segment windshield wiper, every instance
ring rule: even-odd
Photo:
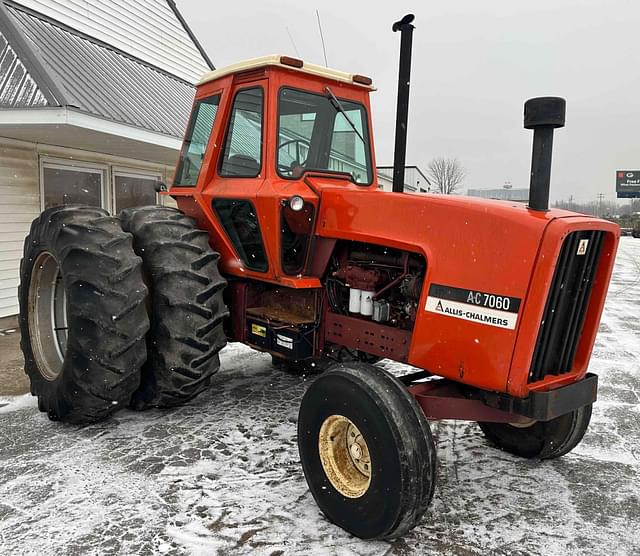
[[[366,145],[365,139],[363,137],[347,114],[344,108],[341,103],[334,94],[330,88],[326,85],[325,90],[326,94],[332,105],[338,112],[342,114],[358,137],[360,138],[364,145]]]

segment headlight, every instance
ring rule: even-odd
[[[297,195],[290,197],[288,203],[291,210],[296,212],[302,210],[304,206],[304,199],[301,197]]]

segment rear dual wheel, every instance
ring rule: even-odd
[[[103,419],[120,407],[131,404],[137,408],[174,406],[191,399],[206,389],[219,366],[218,351],[227,343],[221,324],[227,312],[221,297],[226,283],[217,271],[218,255],[209,248],[207,233],[197,229],[194,221],[175,209],[148,207],[123,211],[120,220],[97,208],[66,206],[47,209],[33,222],[24,246],[19,293],[20,307],[21,345],[33,395],[37,395],[39,408],[52,419],[76,423],[86,423]]]
[[[143,263],[143,275],[150,291],[150,307],[151,329],[147,335],[148,358],[142,369],[142,385],[133,396],[132,405],[137,409],[152,407],[172,407],[192,399],[209,387],[212,375],[219,369],[219,351],[227,344],[222,322],[228,313],[222,297],[226,282],[218,272],[218,254],[210,248],[208,232],[199,229],[194,220],[175,208],[156,206],[125,209],[120,215],[123,229],[133,235],[133,248]]]
[[[140,385],[140,369],[146,357],[145,335],[150,326],[145,304],[147,289],[142,279],[141,259],[133,252],[130,234],[123,232],[117,219],[98,208],[70,206],[46,209],[32,224],[24,245],[24,255],[21,262],[19,290],[21,345],[25,361],[25,370],[31,381],[31,393],[37,396],[39,409],[47,413],[50,419],[78,423],[93,422],[104,418],[120,407],[128,404],[132,394]]]
[[[403,385],[384,370],[368,364],[355,362],[337,365],[316,379],[306,392],[301,404],[298,423],[298,445],[304,473],[312,495],[327,518],[353,535],[366,539],[390,539],[404,534],[420,521],[432,498],[436,479],[436,452],[429,426],[422,411]]]

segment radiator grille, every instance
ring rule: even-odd
[[[571,232],[565,239],[561,249],[543,315],[528,378],[529,383],[539,381],[549,374],[558,375],[571,371],[580,337],[601,252],[605,232],[592,230]]]

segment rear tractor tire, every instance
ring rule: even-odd
[[[150,313],[151,329],[147,336],[148,359],[142,370],[142,384],[132,400],[132,408],[139,409],[176,406],[194,398],[208,387],[212,376],[219,368],[219,351],[227,344],[222,322],[228,314],[222,295],[226,282],[219,273],[217,265],[219,257],[210,247],[208,233],[197,228],[195,221],[175,208],[156,206],[125,209],[120,215],[123,229],[133,235],[133,249],[142,258],[144,277],[150,291]]]
[[[590,421],[592,410],[592,403],[574,411],[556,418],[548,422],[534,421],[527,425],[514,425],[502,423],[478,422],[479,426],[488,440],[498,448],[520,457],[534,459],[553,459],[563,456],[575,448],[583,438]]]
[[[301,461],[309,488],[318,505],[328,519],[348,532],[363,539],[391,539],[406,533],[421,520],[433,496],[436,479],[436,450],[426,418],[406,387],[384,370],[364,363],[353,362],[336,365],[314,381],[303,397],[298,418],[298,443]]]
[[[32,224],[24,245],[24,254],[21,262],[19,291],[21,346],[25,361],[25,371],[31,381],[31,393],[38,397],[38,407],[52,419],[81,424],[101,420],[129,402],[140,383],[140,369],[146,358],[145,335],[149,327],[145,304],[147,289],[142,278],[141,262],[132,249],[131,235],[122,231],[118,220],[102,209],[91,207],[66,206],[46,209]]]

